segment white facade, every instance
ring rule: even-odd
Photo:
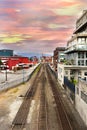
[[[79,80],[79,82],[76,88],[75,95],[75,106],[80,115],[87,126],[87,82],[83,80]]]
[[[83,34],[78,34],[72,37],[70,41],[68,41],[65,53],[66,53],[66,56],[67,60],[73,60],[73,63],[74,65],[83,66],[87,65],[87,34],[85,33]]]
[[[58,81],[60,82],[61,86],[64,84],[64,65],[59,63],[58,64]]]
[[[67,45],[66,50],[65,52],[67,61],[74,61],[72,62],[73,66],[71,64],[70,72],[70,76],[68,73],[66,69],[66,68],[64,69],[65,71],[63,78],[65,76],[69,77],[67,78],[70,79],[71,75],[71,71],[73,72],[72,70],[76,70],[74,71],[73,75],[74,77],[78,82],[75,86],[75,105],[77,110],[87,126],[87,10],[85,10],[85,11],[79,19],[77,20],[76,25],[76,29],[73,36],[72,37],[68,42]],[[67,73],[67,75],[66,75],[66,71]],[[68,67],[67,69],[69,69]]]
[[[75,80],[76,78],[77,81],[77,83],[79,78],[86,79],[87,79],[87,66],[79,66],[79,67],[75,65],[66,65],[59,63],[58,64],[58,79],[61,85],[64,85],[64,76],[68,78],[70,81],[73,76]]]
[[[62,62],[60,61],[64,60],[65,56],[64,51],[59,51],[58,56],[58,62]]]

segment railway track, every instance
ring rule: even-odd
[[[48,119],[47,112],[47,105],[45,91],[45,86],[46,88],[45,84],[46,80],[44,73],[42,75],[42,85],[40,89],[40,106],[38,120],[38,130],[48,130],[48,120],[47,117]]]
[[[58,118],[60,122],[59,126],[60,124],[60,130],[73,130],[73,127],[72,127],[67,114],[64,108],[64,106],[60,96],[60,93],[59,93],[57,85],[53,80],[51,75],[52,75],[49,67],[48,66],[46,67],[48,78],[48,80],[50,84],[50,86],[52,90],[54,98],[56,103],[57,111],[57,118]]]
[[[46,66],[42,65],[42,70],[38,72],[36,76],[35,77],[34,81],[31,86],[27,92],[24,97],[24,100],[17,113],[12,123],[12,130],[23,130],[25,127],[27,118],[30,108],[31,102],[36,92],[38,85],[39,80],[41,84],[40,89],[40,98],[39,96],[40,103],[38,115],[37,128],[35,129],[40,130],[49,130],[48,119],[49,121],[48,113],[47,104],[45,88],[46,86],[46,80],[47,80],[45,76],[45,72],[44,70],[46,69],[48,81],[50,85],[51,89],[53,93],[54,98],[56,103],[56,110],[58,122],[58,124],[60,128],[59,130],[73,130],[73,129],[70,123],[69,119],[65,110],[64,111],[64,106],[61,99],[60,94],[58,91],[58,89],[57,85],[52,78],[52,75],[50,69],[46,64]]]
[[[12,130],[23,130],[24,126],[25,128],[27,118],[29,111],[32,99],[34,97],[37,87],[38,81],[37,76],[39,75],[41,68],[41,66],[39,70],[37,73],[31,86],[26,93],[24,97],[24,100],[19,109],[12,123]]]

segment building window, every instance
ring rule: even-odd
[[[70,75],[71,75],[75,74],[75,70],[70,70]]]
[[[65,75],[68,75],[68,71],[65,71]]]
[[[78,52],[78,58],[80,58],[80,52]]]
[[[84,58],[84,52],[78,52],[78,58]]]
[[[84,60],[78,60],[78,65],[83,66],[84,66]]]
[[[86,61],[86,67],[87,65],[87,59]]]
[[[85,72],[84,75],[87,76],[87,72]]]
[[[87,51],[86,53],[86,59],[87,57]]]
[[[81,75],[81,71],[78,71],[78,75]]]
[[[86,44],[87,42],[87,37],[86,39]]]
[[[78,61],[78,65],[80,65],[80,61]]]
[[[81,43],[85,43],[85,38],[82,38],[82,39]]]
[[[84,58],[84,52],[81,52],[80,57],[80,58]]]
[[[81,38],[78,38],[78,43],[81,43]]]

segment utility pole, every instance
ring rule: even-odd
[[[7,64],[6,66],[6,82],[7,80]]]
[[[5,81],[7,81],[7,63],[4,63],[5,75]]]
[[[24,82],[24,66],[22,65],[23,77],[23,84]]]

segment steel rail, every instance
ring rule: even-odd
[[[60,95],[59,91],[57,86],[54,82],[51,75],[52,74],[49,68],[50,67],[46,67],[47,70],[48,80],[50,84],[50,86],[52,90],[54,98],[56,103],[57,109],[57,115],[59,119],[61,124],[60,123],[61,128],[59,129],[64,130],[73,130],[72,126],[71,125],[70,121],[66,112],[64,109],[64,106],[61,98]]]
[[[26,124],[27,118],[29,112],[32,99],[34,97],[37,87],[36,83],[38,83],[37,75],[38,76],[40,72],[40,69],[42,68],[40,68],[35,77],[33,82],[31,86],[26,93],[24,97],[23,103],[21,105],[12,123],[12,130],[18,130],[16,129],[20,130],[24,130],[22,129],[24,128]]]
[[[47,109],[46,99],[45,92],[45,76],[43,72],[42,77],[42,84],[40,90],[40,107],[38,115],[38,129],[36,130],[48,130],[48,122]]]

